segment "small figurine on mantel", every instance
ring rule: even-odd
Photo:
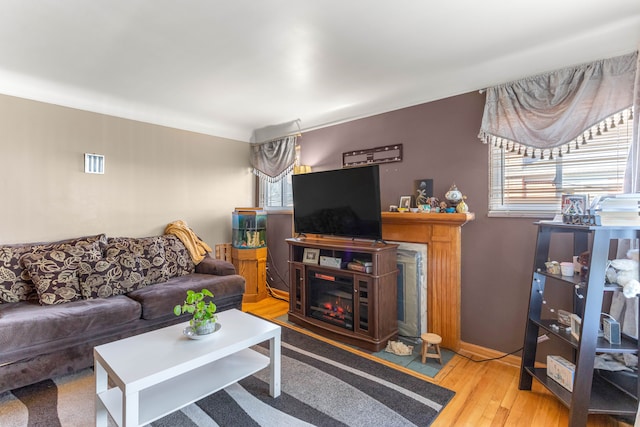
[[[446,213],[448,209],[455,209],[453,208],[448,208],[447,204],[445,201],[441,201],[439,205],[439,210],[437,210],[441,213]]]
[[[462,199],[458,204],[456,207],[456,212],[459,213],[466,213],[470,210],[469,209],[465,201],[467,197],[463,195]]]
[[[455,208],[463,199],[463,195],[462,194],[458,189],[455,182],[445,194],[445,199],[449,202],[450,206]]]
[[[434,197],[431,197],[427,198],[427,204],[430,205],[430,212],[439,212],[439,206],[440,202],[438,198]]]

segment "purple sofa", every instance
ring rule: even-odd
[[[245,282],[231,263],[208,256],[197,265],[193,263],[185,247],[177,237],[168,235],[139,238],[107,238],[104,234],[56,242],[0,245],[0,393],[60,375],[74,372],[93,365],[93,346],[189,320],[189,315],[176,317],[172,308],[183,301],[189,289],[196,291],[206,288],[212,292],[219,311],[235,308],[241,309]]]

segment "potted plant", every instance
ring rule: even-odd
[[[192,319],[190,320],[191,332],[197,335],[204,335],[214,332],[217,319],[216,313],[217,306],[211,301],[207,302],[203,301],[205,297],[213,297],[213,294],[207,289],[202,289],[199,293],[192,290],[187,290],[187,295],[185,300],[182,305],[176,305],[173,311],[176,316],[186,313],[192,314]]]

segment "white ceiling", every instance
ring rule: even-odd
[[[304,130],[385,112],[475,90],[546,71],[631,52],[640,47],[640,0],[466,0],[448,1],[408,0],[164,0],[0,0],[0,93],[245,141],[254,129],[299,119]]]

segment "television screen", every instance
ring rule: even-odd
[[[378,240],[382,239],[379,169],[378,165],[366,166],[296,175],[292,175],[292,182],[294,213],[294,227],[295,233],[329,235]]]

